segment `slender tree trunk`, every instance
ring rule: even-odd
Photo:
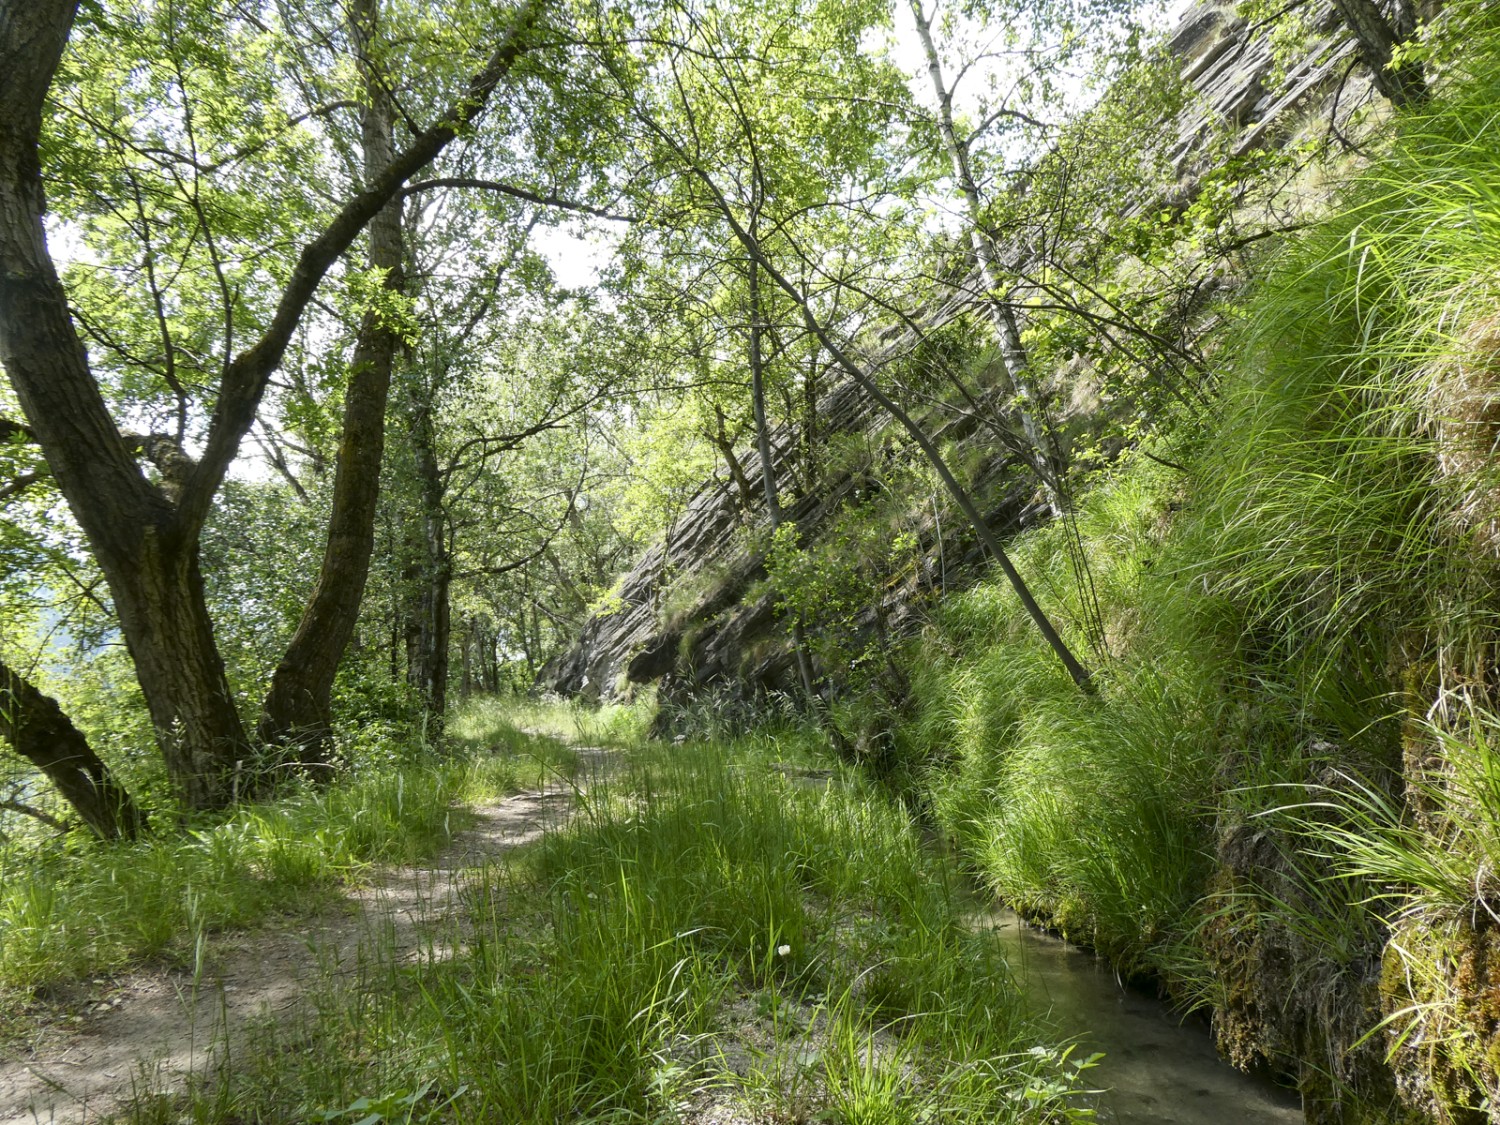
[[[969,224],[969,236],[986,290],[986,302],[1000,349],[1003,365],[1015,392],[1019,418],[1030,449],[1030,459],[1049,496],[1055,514],[1065,510],[1066,459],[1046,421],[1043,402],[1032,381],[1029,358],[1022,342],[1013,304],[1005,298],[1002,271],[992,242],[984,230],[983,202],[973,175],[968,142],[959,138],[952,116],[952,91],[947,87],[927,16],[920,0],[909,1],[927,63],[929,74],[938,104],[938,123],[959,193],[963,199]]]
[[[727,431],[726,418],[722,408],[715,404],[716,428],[712,430],[705,430],[704,434],[725,460],[740,499],[741,510],[748,510],[754,492],[748,477],[734,449],[734,438]]]
[[[331,694],[337,669],[356,626],[372,556],[384,439],[386,407],[400,331],[388,312],[375,307],[365,313],[357,337],[345,393],[343,423],[325,551],[317,584],[305,608],[297,630],[273,676],[259,722],[258,737],[267,744],[287,746],[290,759],[303,766],[325,766],[332,721]],[[394,111],[386,82],[375,61],[379,36],[379,0],[353,0],[350,31],[357,46],[367,99],[361,116],[365,180],[377,179],[392,159]],[[384,273],[383,290],[394,295],[404,292],[402,206],[399,198],[391,201],[369,222],[369,266]]]
[[[756,439],[767,511],[773,535],[784,521],[774,467],[766,405],[763,350],[763,317],[759,264],[752,258],[748,266],[749,322],[749,340],[748,349]],[[819,702],[800,612],[793,624],[793,647],[806,704],[812,714],[820,714]]]
[[[814,493],[819,486],[820,466],[818,455],[818,412],[820,384],[819,373],[819,350],[812,347],[808,365],[808,371],[803,384],[803,424],[800,438],[803,463],[803,475],[808,494]]]
[[[1091,695],[1097,690],[1090,673],[1079,661],[1056,630],[969,495],[950,470],[937,447],[913,418],[883,391],[871,376],[840,347],[791,281],[772,265],[758,239],[741,223],[717,183],[702,166],[689,160],[687,165],[693,175],[707,188],[717,208],[743,249],[799,308],[804,324],[842,371],[857,383],[894,420],[902,426],[927,459],[971,525],[977,537],[995,559],[1021,603],[1051,649],[1081,690]],[[657,135],[683,153],[672,137],[658,128]]]
[[[1377,0],[1333,0],[1333,6],[1354,37],[1362,60],[1370,71],[1376,88],[1397,107],[1423,103],[1430,94],[1420,61],[1408,61],[1398,66],[1392,66],[1395,49],[1411,37],[1416,28],[1414,13],[1406,0],[1396,0],[1390,17]]]
[[[440,730],[445,715],[450,658],[452,561],[447,539],[447,516],[444,500],[444,483],[437,450],[430,397],[425,387],[417,386],[414,379],[407,422],[416,468],[420,525],[419,560],[416,571],[417,590],[408,627],[408,680],[417,690],[429,720],[429,730]]]
[[[460,696],[463,700],[469,699],[474,689],[473,656],[477,641],[477,627],[473,618],[464,618],[460,646],[461,667]]]
[[[123,786],[114,777],[54,699],[43,694],[18,673],[0,661],[0,736],[47,776],[87,826],[97,835],[106,840],[134,838],[147,828],[146,817]]]

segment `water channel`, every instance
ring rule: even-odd
[[[1015,975],[1035,1007],[1050,1014],[1051,1023],[1064,1035],[1078,1037],[1083,1056],[1102,1051],[1106,1057],[1085,1076],[1094,1087],[1107,1089],[1098,1096],[1099,1120],[1117,1125],[1304,1125],[1298,1096],[1269,1082],[1239,1073],[1217,1056],[1205,1027],[1194,1019],[1182,1020],[1169,1006],[1147,992],[1121,985],[1107,965],[1094,955],[1026,924],[1013,912],[998,909],[986,914],[981,923],[999,933]]]

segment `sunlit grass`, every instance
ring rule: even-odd
[[[348,1107],[386,1104],[425,1090],[416,1120],[656,1122],[716,1104],[761,1119],[862,1123],[937,1120],[960,1122],[1042,1121],[1085,1116],[1069,1092],[1080,1086],[1079,1071],[1043,1040],[1024,1012],[993,935],[971,933],[960,923],[968,903],[954,871],[926,848],[905,813],[847,769],[789,766],[806,751],[760,737],[729,747],[711,744],[642,747],[581,793],[573,821],[503,863],[473,873],[468,897],[474,933],[457,957],[416,969],[382,970],[318,994],[309,1024],[245,1057],[192,1099],[193,1120],[336,1119]]]
[[[596,704],[579,699],[564,700],[553,698],[510,697],[475,702],[480,715],[500,716],[516,730],[544,735],[580,746],[625,747],[638,745],[645,740],[655,714],[655,694],[646,690],[629,703],[615,702]]]
[[[405,764],[362,770],[328,787],[303,786],[272,802],[242,806],[225,817],[191,824],[180,830],[168,824],[136,843],[107,845],[72,837],[0,847],[0,988],[21,989],[119,970],[142,960],[161,959],[180,963],[193,957],[201,934],[257,925],[280,915],[314,913],[338,900],[340,886],[360,882],[374,865],[407,863],[433,855],[471,821],[463,806],[573,775],[577,756],[556,742],[527,738],[490,716],[465,713],[454,722],[458,731],[453,752],[419,751]]]

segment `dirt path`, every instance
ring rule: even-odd
[[[561,787],[522,793],[475,811],[479,823],[458,836],[429,866],[389,869],[370,886],[349,892],[353,909],[298,920],[294,927],[214,935],[206,952],[204,972],[150,970],[80,986],[68,1005],[76,1015],[46,1028],[28,1058],[0,1061],[0,1125],[72,1125],[101,1120],[137,1093],[172,1091],[234,1049],[260,1020],[288,1018],[311,985],[333,973],[351,971],[371,958],[394,956],[407,962],[447,954],[441,940],[453,932],[464,874],[566,822],[574,805],[572,789]],[[606,752],[583,751],[584,777],[600,770]]]

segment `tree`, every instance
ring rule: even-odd
[[[972,136],[960,134],[954,115],[954,86],[946,80],[932,28],[932,21],[922,0],[910,0],[910,6],[936,101],[936,121],[957,192],[962,202],[968,237],[984,287],[984,303],[996,335],[1005,372],[1016,397],[1016,412],[1026,437],[1027,459],[1048,492],[1055,514],[1067,509],[1067,458],[1046,415],[1046,404],[1035,386],[1014,303],[1007,295],[1015,284],[1000,263],[1000,254],[987,228],[985,204],[973,168]],[[1026,121],[1030,115],[1002,104],[994,113],[993,118],[1012,116]]]
[[[1411,40],[1417,29],[1416,14],[1411,0],[1391,0],[1387,6],[1376,0],[1333,0],[1333,6],[1342,21],[1354,37],[1361,59],[1369,70],[1376,88],[1397,107],[1404,107],[1425,102],[1429,93],[1420,57],[1398,57],[1399,49]]]
[[[266,745],[291,744],[296,762],[304,766],[326,764],[326,743],[332,727],[331,692],[340,661],[356,626],[373,548],[387,405],[396,353],[403,337],[403,200],[394,194],[369,221],[369,267],[380,288],[359,329],[344,398],[343,418],[325,552],[318,580],[296,631],[272,679],[258,725],[258,739]],[[395,115],[390,76],[384,73],[379,0],[354,0],[349,23],[362,79],[361,132],[365,183],[374,183],[392,162]]]
[[[663,79],[651,89],[639,86],[632,77],[647,68],[612,67],[624,108],[684,194],[677,208],[690,205],[720,222],[747,258],[791,301],[806,329],[838,367],[910,436],[1000,567],[1045,640],[1082,690],[1093,691],[1093,680],[1054,627],[939,450],[914,417],[883,389],[870,369],[858,360],[848,336],[826,318],[831,290],[844,291],[842,280],[823,269],[824,294],[804,292],[776,262],[783,250],[793,258],[808,251],[797,240],[799,220],[835,209],[835,200],[857,198],[864,217],[876,211],[869,201],[881,193],[855,178],[871,174],[882,124],[872,107],[890,105],[895,98],[889,72],[882,74],[860,51],[859,40],[875,13],[857,4],[796,11],[793,0],[728,23],[725,17],[669,6],[656,40],[662,57],[650,60]],[[776,214],[759,216],[769,234],[761,235],[750,226],[752,196],[776,203]],[[797,28],[797,42],[790,42],[786,28]],[[790,99],[776,96],[790,87]]]
[[[264,324],[235,324],[240,300],[230,285],[206,220],[199,248],[222,285],[224,332],[212,345],[220,359],[204,372],[207,413],[196,457],[185,445],[191,391],[165,359],[160,372],[179,402],[177,434],[153,434],[138,444],[156,473],[145,473],[111,415],[49,252],[44,220],[43,111],[78,11],[70,0],[8,0],[0,6],[0,358],[36,439],[105,576],[169,770],[188,806],[213,809],[230,801],[235,764],[253,753],[228,685],[204,599],[198,545],[205,518],[292,335],[325,274],[408,179],[427,165],[477,118],[523,51],[540,6],[530,2],[516,13],[483,64],[371,182],[344,198],[279,278],[279,293]],[[234,161],[226,146],[222,159],[177,150],[168,161],[181,212],[204,220],[203,183]],[[166,353],[175,357],[167,311],[158,304]],[[241,343],[246,328],[255,328],[250,346]]]
[[[0,660],[0,735],[49,779],[95,835],[105,839],[133,838],[147,828],[147,818],[53,698],[46,696],[18,672]]]

